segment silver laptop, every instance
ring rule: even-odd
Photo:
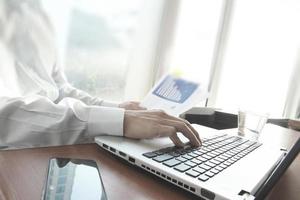
[[[95,140],[101,147],[137,166],[167,181],[204,199],[212,200],[239,199],[255,199],[258,192],[270,177],[274,170],[283,159],[286,153],[286,151],[275,148],[237,136],[235,132],[230,130],[220,131],[197,125],[193,125],[195,129],[199,131],[203,142],[202,147],[194,148],[187,144],[184,148],[176,148],[169,138],[161,138],[149,140],[133,140],[120,137],[104,136],[97,137]],[[185,138],[181,137],[182,140],[188,142]]]

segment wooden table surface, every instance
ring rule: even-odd
[[[132,167],[130,164],[103,150],[95,144],[83,144],[76,145],[18,150],[0,151],[0,200],[30,200],[41,199],[42,190],[45,182],[47,167],[49,158],[54,157],[67,157],[89,159],[96,160],[100,168],[101,174],[108,198],[111,200],[128,199],[133,200],[161,200],[165,199],[180,200],[197,199],[197,197],[191,194],[136,167]],[[292,164],[278,182],[269,195],[267,199],[274,200],[299,200],[300,192],[300,157],[299,154]],[[267,126],[268,134],[261,137],[263,141],[268,140],[274,144],[289,147],[293,144],[300,135],[299,132],[286,129],[276,126]]]

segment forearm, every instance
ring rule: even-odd
[[[58,102],[64,98],[69,97],[77,99],[83,102],[88,105],[93,105],[111,107],[119,107],[119,104],[114,102],[106,101],[98,97],[94,97],[83,91],[72,86],[71,85],[67,80],[62,70],[59,66],[55,66],[53,71],[52,76],[59,89],[60,93],[59,97],[56,102]]]
[[[12,98],[0,97],[0,144],[1,148],[18,148],[44,146],[48,146],[80,143],[92,141],[95,136],[104,134],[121,136],[123,133],[123,122],[124,112],[122,109],[101,107],[97,106],[87,106],[80,102],[74,99],[64,99],[57,104],[55,104],[45,97],[37,96],[32,97]]]
[[[83,102],[88,105],[93,105],[109,107],[119,107],[119,104],[115,102],[107,101],[104,100],[98,97],[91,96],[90,94],[74,87],[69,84],[64,84],[64,85],[60,87],[60,96],[58,100],[59,101],[64,98],[69,97],[77,99]]]

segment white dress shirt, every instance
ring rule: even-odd
[[[69,144],[91,142],[95,136],[105,134],[119,136],[123,136],[123,127],[124,109],[117,108],[117,104],[101,100],[71,86],[67,81],[57,58],[54,36],[49,20],[42,10],[37,1],[27,0],[0,0],[0,149],[20,148]]]

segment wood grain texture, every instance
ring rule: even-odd
[[[96,160],[100,168],[101,174],[108,197],[111,200],[130,199],[135,200],[161,200],[165,199],[180,200],[197,199],[197,197],[136,167],[135,167],[111,154],[103,150],[95,144],[84,144],[80,145],[76,145],[19,150],[3,151],[0,152],[0,200],[31,200],[40,199],[45,181],[48,162],[51,157],[67,157],[89,159]],[[270,193],[267,199],[274,200],[280,200],[284,199],[291,200],[298,200],[300,192],[300,178],[299,174],[300,168],[300,157],[299,155]],[[273,134],[263,135],[261,139],[270,141],[274,144],[287,147],[291,146],[296,139],[299,138],[299,132],[274,126],[265,128],[270,129],[268,132]]]

